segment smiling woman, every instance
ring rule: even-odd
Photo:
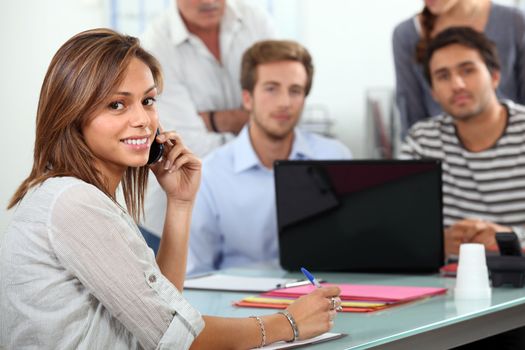
[[[205,348],[251,348],[280,340],[307,339],[331,329],[340,301],[338,287],[321,288],[289,305],[287,316],[276,314],[260,317],[233,319],[202,316],[181,294],[185,275],[191,214],[201,175],[201,163],[184,145],[176,132],[164,131],[157,135],[158,119],[154,99],[163,86],[160,67],[155,58],[141,48],[137,39],[106,29],[95,29],[78,34],[66,42],[53,57],[42,86],[37,114],[33,169],[16,191],[9,205],[16,208],[0,250],[0,347],[13,348],[66,349]],[[143,210],[143,198],[149,169],[153,172],[167,198],[166,220],[157,260],[147,246],[136,225]],[[165,147],[161,160],[148,166],[149,149],[154,140]],[[118,204],[115,198],[119,184],[124,195],[127,210]],[[237,337],[223,337],[230,330],[235,328]]]
[[[109,188],[104,182],[108,180],[101,177],[100,170],[92,166],[97,158],[96,154],[89,148],[82,130],[113,103],[111,99],[125,78],[129,63],[133,60],[140,61],[146,67],[151,80],[148,87],[155,86],[155,91],[162,88],[162,78],[158,62],[138,45],[138,40],[130,37],[124,38],[112,36],[110,31],[101,30],[77,35],[64,44],[54,57],[49,67],[42,86],[38,108],[35,147],[39,152],[34,154],[34,161],[31,174],[19,187],[8,206],[10,208],[20,201],[31,187],[42,183],[48,178],[67,175],[75,177],[94,185],[113,199],[116,188]],[[140,213],[137,209],[142,205],[144,189],[148,173],[148,168],[127,168],[122,183],[126,204],[134,217],[138,219]],[[136,189],[131,185],[132,181],[137,184]],[[157,124],[156,113],[153,122]]]
[[[132,58],[126,70],[124,79],[116,91],[110,97],[109,102],[106,103],[87,120],[82,127],[82,133],[87,145],[94,155],[97,168],[105,173],[105,178],[111,182],[111,189],[116,189],[122,175],[129,166],[136,167],[142,166],[146,163],[149,153],[149,147],[153,140],[158,123],[158,119],[154,103],[157,92],[152,72],[144,62],[137,58]]]

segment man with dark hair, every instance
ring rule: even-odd
[[[436,36],[430,43],[426,51],[423,63],[425,77],[430,85],[432,87],[432,76],[430,68],[430,60],[436,50],[455,44],[476,50],[487,67],[490,73],[494,73],[496,71],[500,72],[500,63],[496,46],[494,43],[487,39],[485,35],[469,27],[452,27],[447,30],[445,35]]]
[[[300,130],[296,127],[312,83],[313,67],[310,55],[304,47],[292,41],[263,41],[255,44],[244,53],[242,61],[241,78],[243,105],[250,114],[250,120],[235,140],[219,148],[204,159],[202,181],[196,200],[191,227],[188,273],[192,273],[257,263],[277,263],[278,247],[273,166],[274,160],[291,159],[341,159],[350,158],[350,151],[338,141]]]
[[[432,90],[433,97],[441,105],[444,114],[416,123],[409,131],[401,150],[401,157],[407,159],[433,158],[441,160],[443,172],[443,193],[445,236],[445,251],[449,254],[457,254],[461,243],[483,243],[488,249],[496,248],[495,232],[515,231],[523,244],[524,240],[525,208],[525,107],[508,100],[498,101],[495,91],[500,79],[499,62],[494,45],[481,33],[466,27],[449,28],[438,34],[428,47],[424,68]],[[525,327],[514,330],[467,345],[457,349],[475,349],[482,348],[515,349],[522,348],[525,343]]]
[[[445,251],[449,254],[457,254],[461,243],[471,242],[484,244],[489,249],[496,248],[495,232],[514,231],[524,241],[523,227],[525,223],[525,119],[525,107],[506,100],[498,101],[495,91],[499,82],[499,62],[494,45],[481,33],[467,27],[454,27],[446,30],[437,35],[428,47],[424,68],[432,89],[433,96],[445,112],[438,116],[415,124],[410,130],[401,149],[401,157],[413,159],[430,158],[442,160],[445,239]]]

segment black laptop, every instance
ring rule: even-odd
[[[441,163],[435,160],[344,160],[340,161],[277,161],[274,166],[280,257],[281,266],[286,270],[297,271],[303,266],[315,271],[327,271],[424,273],[437,271],[444,263],[443,240]]]

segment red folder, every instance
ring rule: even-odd
[[[392,303],[404,302],[412,300],[446,293],[447,288],[431,287],[393,286],[383,285],[368,285],[346,284],[337,284],[341,290],[341,300],[358,300],[377,301],[394,302]],[[303,286],[288,288],[274,290],[263,294],[260,296],[297,298],[313,291],[316,287],[312,285]],[[334,284],[322,284],[328,286]]]

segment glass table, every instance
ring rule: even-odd
[[[369,313],[338,313],[332,332],[345,333],[349,336],[324,343],[309,345],[311,349],[443,349],[460,345],[506,331],[521,326],[525,326],[525,288],[517,288],[505,287],[492,289],[492,296],[490,300],[455,300],[453,294],[455,279],[436,275],[413,275],[334,273],[318,273],[314,275],[331,283],[371,284],[417,286],[444,287],[448,288],[447,294],[424,299]],[[233,317],[244,317],[255,314],[260,315],[275,313],[273,309],[236,308],[232,303],[254,293],[185,290],[184,295],[202,314]],[[281,270],[269,269],[229,269],[222,273],[253,276],[303,278],[301,273],[287,273]]]

